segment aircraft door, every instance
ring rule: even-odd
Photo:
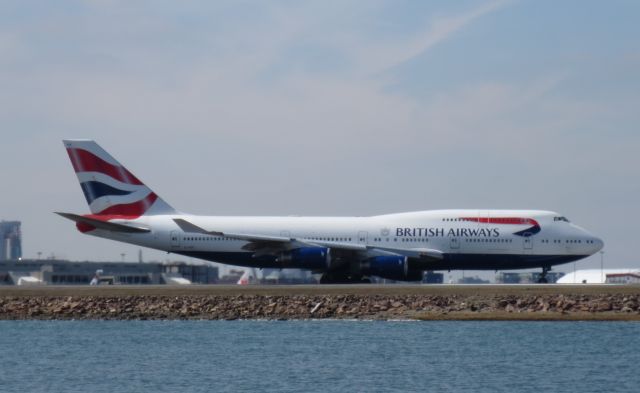
[[[532,237],[530,233],[525,233],[523,239],[523,249],[526,250],[532,250],[533,248],[533,246]]]
[[[180,242],[182,234],[180,231],[171,231],[170,234],[170,244],[172,249],[179,249],[180,247]]]
[[[456,237],[452,237],[450,241],[450,248],[453,250],[458,250],[460,247],[460,240]]]

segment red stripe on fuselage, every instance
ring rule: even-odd
[[[529,225],[540,226],[536,220],[530,218],[510,217],[462,217],[461,220],[473,222],[495,224],[523,225]]]
[[[143,183],[132,174],[124,167],[110,164],[87,150],[76,148],[68,148],[67,151],[74,169],[76,173],[81,172],[98,172],[109,176],[123,183],[137,185],[142,185]]]

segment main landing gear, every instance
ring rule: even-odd
[[[542,267],[542,272],[539,279],[538,278],[538,283],[544,284],[548,283],[547,274],[551,269],[550,267]]]

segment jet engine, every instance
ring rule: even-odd
[[[362,269],[363,273],[388,279],[406,281],[419,281],[423,279],[423,274],[422,270],[410,269],[408,258],[404,256],[378,256],[366,260],[362,265]]]
[[[316,270],[325,270],[329,268],[331,264],[331,254],[329,248],[321,247],[303,247],[284,252],[278,256],[277,261],[283,264],[283,267],[298,268]]]

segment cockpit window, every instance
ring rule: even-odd
[[[558,217],[554,217],[554,221],[563,221],[568,223],[569,221],[566,217],[560,216],[556,216]]]

